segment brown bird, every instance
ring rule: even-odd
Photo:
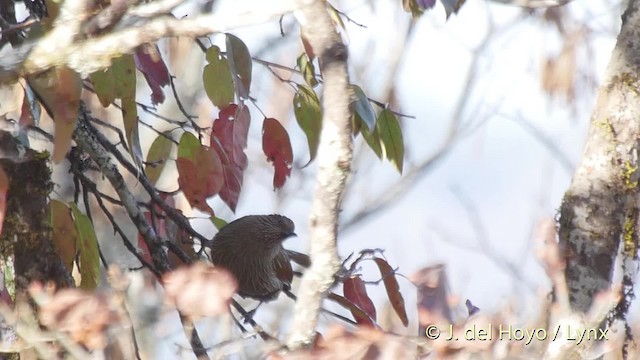
[[[211,257],[213,264],[227,269],[235,276],[238,282],[238,294],[244,297],[249,297],[263,302],[273,300],[283,291],[289,292],[293,276],[293,272],[289,255],[298,253],[287,251],[282,245],[283,240],[295,235],[295,224],[287,216],[275,215],[251,215],[240,218],[226,225],[216,234],[211,242]]]
[[[294,300],[297,298],[291,291],[291,285],[294,274],[290,260],[305,268],[310,267],[311,263],[309,256],[295,251],[285,249],[282,245],[283,241],[292,236],[296,236],[294,223],[287,216],[275,215],[253,215],[242,217],[222,227],[209,244],[211,249],[211,259],[214,265],[225,268],[233,274],[238,282],[238,294],[244,297],[249,297],[260,301],[257,307],[245,315],[245,319],[251,318],[259,306],[264,302],[276,299],[281,291]],[[327,297],[350,309],[354,307],[348,300],[341,296],[331,293]],[[356,324],[351,320],[327,310],[323,310],[351,324]]]

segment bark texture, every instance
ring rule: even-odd
[[[610,287],[616,257],[622,243],[625,257],[635,258],[637,245],[638,203],[638,143],[640,139],[640,0],[631,0],[622,18],[622,27],[605,74],[591,118],[591,123],[587,141],[580,164],[576,170],[569,189],[566,193],[560,211],[559,238],[566,260],[566,275],[571,306],[576,311],[585,312],[590,308],[597,293]]]
[[[347,67],[348,52],[329,15],[325,1],[299,0],[301,10],[296,12],[296,16],[301,25],[304,36],[309,42],[318,58],[324,81],[322,104],[323,114],[323,121],[317,159],[318,171],[310,218],[310,248],[311,266],[303,276],[294,310],[294,317],[290,332],[286,340],[287,347],[294,349],[311,343],[315,336],[315,331],[322,302],[334,280],[334,275],[341,265],[336,246],[338,215],[343,193],[350,170],[352,157],[352,140],[349,81]]]
[[[48,166],[48,155],[28,149],[24,149],[9,132],[0,131],[1,156],[0,163],[10,180],[7,196],[6,216],[2,233],[0,237],[0,244],[3,258],[14,255],[14,263],[16,284],[16,292],[24,292],[31,281],[52,282],[59,288],[72,287],[73,283],[71,276],[54,247],[52,240],[52,231],[48,221],[47,211],[48,207],[48,197],[53,187]]]

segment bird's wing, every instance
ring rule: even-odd
[[[293,272],[289,257],[286,252],[281,252],[274,260],[273,264],[275,273],[279,280],[288,285],[292,284],[293,276]]]

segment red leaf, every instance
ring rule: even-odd
[[[13,305],[13,301],[6,287],[2,287],[4,288],[0,291],[0,303],[3,303],[7,305],[12,306]]]
[[[159,53],[157,45],[146,44],[138,48],[134,54],[134,58],[137,69],[142,72],[152,91],[151,98],[153,106],[164,102],[165,98],[162,88],[170,83],[169,73],[165,64]]]
[[[159,191],[158,194],[161,200],[162,200],[170,207],[175,209],[176,207],[174,198],[170,193]],[[164,212],[160,206],[156,203],[152,201],[154,208],[155,212],[159,214],[163,214]]]
[[[275,189],[281,188],[284,184],[288,176],[290,176],[293,159],[293,155],[288,133],[277,119],[270,118],[266,118],[263,123],[262,140],[263,151],[267,157],[268,161],[272,162],[275,169],[273,185]]]
[[[247,107],[243,106],[239,108],[234,103],[219,111],[219,118],[215,120],[212,127],[211,146],[217,153],[222,162],[224,178],[224,184],[219,194],[222,200],[235,212],[243,180],[243,173],[247,166],[247,157],[243,150],[247,147],[247,138],[250,121],[250,114]]]
[[[351,311],[357,323],[361,325],[373,326],[372,321],[376,322],[376,310],[374,304],[368,296],[364,282],[359,276],[353,276],[355,277],[345,278],[343,285],[343,289],[344,297],[361,309],[368,315],[368,318],[363,318],[361,314]]]
[[[334,293],[329,293],[327,298],[335,302],[343,307],[347,309],[351,312],[355,319],[360,319],[356,321],[362,325],[366,325],[372,327],[376,327],[375,323],[364,311],[354,304],[349,300],[342,296],[338,295]]]
[[[152,206],[153,212],[155,216],[151,217],[151,212],[145,211],[145,218],[150,225],[154,225],[158,236],[166,239],[182,250],[182,252],[193,259],[198,258],[193,248],[193,242],[188,233],[183,228],[178,225],[167,216],[165,211],[155,201],[150,201],[148,206]],[[174,197],[169,193],[163,192],[159,192],[159,196],[164,203],[175,210],[185,221],[189,220],[182,214],[181,210],[175,208],[175,204]],[[138,247],[141,251],[143,257],[147,262],[151,262],[149,247],[143,237],[138,235]],[[172,251],[168,251],[168,257],[169,263],[173,269],[184,264],[184,261]]]
[[[406,311],[404,299],[400,291],[398,282],[395,276],[395,272],[387,262],[385,259],[375,257],[374,260],[380,271],[387,294],[393,308],[405,327],[408,327],[408,319]]]
[[[211,163],[218,162],[213,166],[209,166],[211,171],[201,171],[194,163],[189,160],[182,158],[177,158],[177,164],[180,174],[178,181],[180,186],[191,206],[213,215],[213,211],[206,202],[206,199],[217,194],[222,186],[224,179],[221,169],[222,165],[216,154],[215,157],[211,156],[211,159],[207,161]]]
[[[0,235],[2,232],[3,224],[5,216],[7,201],[7,193],[9,186],[9,181],[8,177],[0,165]]]
[[[315,52],[314,54],[313,48],[309,42],[303,34],[301,34],[301,39],[305,52],[307,55],[310,62],[312,62],[315,57]]]
[[[194,138],[187,141],[192,145],[183,145],[182,138],[179,146],[179,156],[176,161],[178,171],[179,175],[178,182],[185,196],[192,207],[196,208],[214,215],[213,211],[206,202],[207,198],[216,195],[221,189],[224,183],[224,176],[222,168],[222,163],[216,152],[210,148],[199,144],[197,139],[191,133],[184,133],[183,138]],[[182,151],[189,156],[180,156]]]

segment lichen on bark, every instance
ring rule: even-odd
[[[638,226],[638,179],[640,124],[640,44],[637,40],[640,36],[640,0],[631,0],[623,16],[622,28],[598,93],[598,98],[591,117],[591,124],[582,158],[576,170],[570,186],[564,197],[560,210],[558,238],[566,260],[566,276],[571,307],[575,311],[586,312],[590,309],[596,295],[611,288],[612,277],[615,270],[616,258],[622,248],[623,264],[623,297],[613,314],[619,318],[624,318],[633,292],[632,279],[637,271],[637,266],[628,266],[637,262]]]
[[[48,165],[48,155],[45,151],[41,153],[28,149],[20,149],[24,152],[17,162],[15,157],[0,159],[0,163],[10,180],[7,195],[6,215],[2,233],[0,237],[0,256],[5,259],[13,258],[16,292],[24,291],[30,282],[34,281],[47,282],[52,282],[59,288],[73,286],[72,278],[55,249],[52,242],[52,232],[47,213],[49,195],[53,188],[53,184],[51,180],[51,172]],[[4,154],[7,146],[17,150],[18,145],[16,140],[9,133],[3,132],[0,135]]]

